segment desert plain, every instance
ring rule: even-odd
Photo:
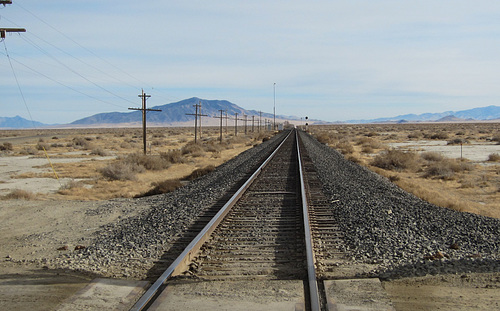
[[[0,131],[0,297],[0,306],[4,309],[27,309],[52,310],[96,276],[65,270],[54,269],[46,264],[48,258],[54,258],[62,252],[87,245],[97,238],[99,230],[108,224],[136,215],[149,207],[137,198],[171,191],[268,138],[273,133],[240,129],[236,136],[233,128],[223,129],[223,140],[219,141],[219,128],[205,128],[194,143],[193,128],[149,128],[145,156],[143,152],[142,129],[134,128],[6,130]],[[386,177],[402,188],[436,205],[500,219],[500,124],[486,123],[377,124],[309,126],[308,131],[320,141],[343,153],[345,157]],[[397,310],[424,310],[437,307],[447,310],[488,310],[498,305],[500,296],[500,274],[471,274],[466,276],[431,276],[427,278],[388,282],[385,286],[396,302]],[[474,295],[480,295],[483,299],[477,302]]]

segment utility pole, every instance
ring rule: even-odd
[[[220,142],[222,145],[222,132],[223,124],[223,120],[225,117],[223,116],[223,112],[225,112],[225,110],[218,110],[220,113],[220,117],[215,116],[214,118],[219,118],[220,120]],[[226,115],[227,117],[227,112]]]
[[[259,123],[258,128],[259,134],[261,130],[262,118],[262,111],[259,111]]]
[[[248,117],[247,115],[243,115],[244,117],[244,127],[245,135],[247,135],[247,117]]]
[[[5,39],[6,37],[6,33],[13,33],[26,32],[26,29],[22,28],[0,28],[0,39]],[[0,0],[0,5],[1,3],[4,7],[5,6],[8,4],[12,4],[12,1],[10,0]]]
[[[274,95],[274,106],[273,110],[274,118],[273,126],[273,130],[276,130],[276,83],[274,83],[273,91]]]
[[[237,127],[238,129],[237,122],[239,120],[245,120],[243,119],[238,119],[238,113],[235,113],[235,136],[237,136]]]
[[[142,115],[143,135],[143,151],[145,155],[147,153],[146,144],[146,112],[149,111],[161,111],[163,110],[155,109],[147,109],[146,106],[146,102],[147,98],[151,97],[151,95],[147,95],[142,89],[142,94],[137,96],[142,98],[142,108],[127,108],[130,110],[137,110],[142,111]]]
[[[254,127],[255,117],[256,116],[252,115],[252,133],[254,133]]]
[[[196,104],[192,106],[195,107],[195,114],[185,114],[188,115],[194,115],[195,117],[195,143],[197,143],[197,141],[198,125],[197,127],[198,115],[200,118],[200,137],[201,135],[201,117],[204,116],[208,116],[206,115],[201,114],[201,102],[200,100],[199,104]]]
[[[225,132],[227,135],[228,131],[228,117],[227,108],[225,111]]]

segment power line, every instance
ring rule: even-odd
[[[80,94],[103,103],[121,108],[125,108],[124,107],[119,105],[108,102],[96,97],[83,92],[56,80],[38,71],[19,61],[15,59],[10,57],[10,61],[11,60],[21,65],[35,73],[39,75],[44,77],[49,80],[60,85]],[[0,52],[1,54],[6,55],[6,54]]]
[[[23,41],[24,40],[38,49],[43,53],[54,60],[56,62],[83,79],[92,84],[98,88],[106,92],[123,100],[128,102],[133,103],[132,101],[110,91],[96,83],[92,81],[60,61],[35,43],[31,40],[23,37]]]

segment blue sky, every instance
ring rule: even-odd
[[[25,27],[26,33],[9,35],[0,45],[0,116],[9,117],[20,115],[29,119],[28,108],[34,120],[46,123],[66,123],[100,112],[121,111],[140,106],[141,87],[151,96],[147,106],[156,106],[196,96],[207,99],[225,99],[245,108],[273,112],[273,86],[276,82],[276,110],[278,114],[302,116],[329,121],[383,117],[409,113],[437,112],[466,109],[500,104],[500,1],[425,0],[413,1],[388,0],[368,1],[235,1],[167,1],[89,0],[55,1],[13,0],[13,4],[0,9],[0,27]],[[14,72],[7,57],[8,52]]]

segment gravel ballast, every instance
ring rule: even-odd
[[[124,219],[99,231],[93,243],[82,249],[74,252],[62,255],[53,262],[43,262],[54,268],[64,268],[112,277],[124,277],[143,278],[147,272],[162,255],[169,250],[175,240],[183,234],[191,223],[208,207],[216,202],[236,183],[268,156],[286,134],[282,133],[273,137],[269,140],[250,149],[218,167],[211,173],[197,179],[171,193],[138,199],[130,200],[129,204],[151,205],[148,209],[137,217]],[[92,213],[107,213],[106,204]],[[120,201],[109,201],[108,205],[119,204],[125,204]]]
[[[339,152],[317,141],[308,135],[301,133],[304,143],[322,181],[325,193],[335,211],[339,225],[345,234],[344,252],[357,263],[375,264],[376,268],[366,274],[387,278],[443,273],[500,272],[499,250],[500,246],[500,220],[469,213],[465,213],[436,206],[420,199],[404,191],[392,183],[388,179],[376,174],[361,166],[345,159]]]

